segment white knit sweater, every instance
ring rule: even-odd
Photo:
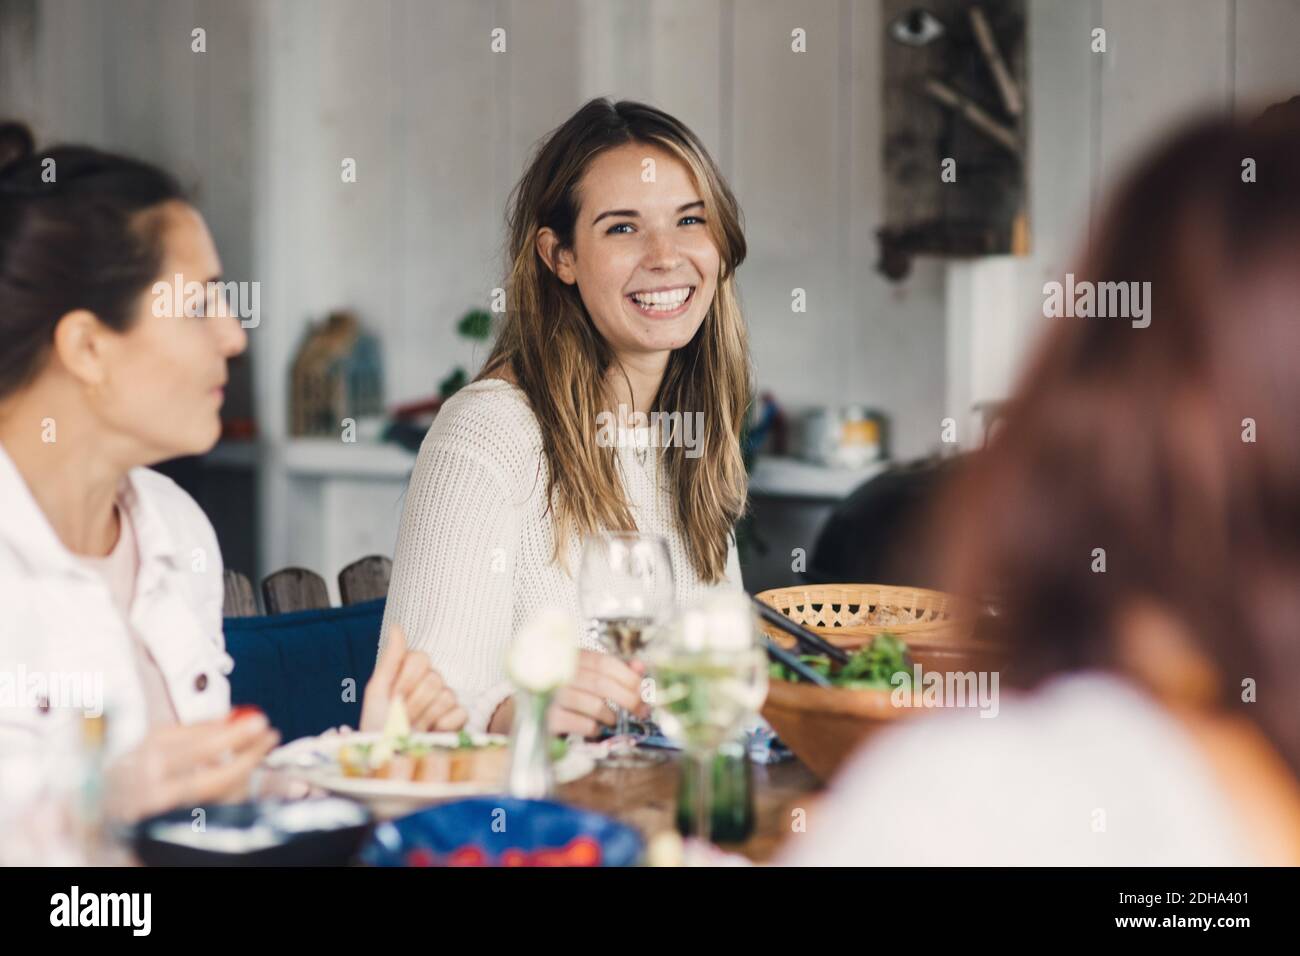
[[[504,671],[505,654],[516,631],[540,606],[557,605],[579,615],[576,580],[582,546],[576,536],[567,544],[568,570],[552,560],[554,540],[553,516],[546,513],[547,470],[540,428],[523,392],[511,383],[491,378],[465,386],[443,406],[423,442],[407,490],[382,633],[386,637],[393,622],[401,623],[410,646],[425,651],[469,713],[468,729],[484,730],[494,711],[512,690]],[[626,495],[638,530],[666,538],[673,563],[679,605],[688,605],[715,588],[743,586],[733,535],[728,554],[725,580],[713,586],[703,584],[695,573],[676,520],[669,488],[657,485],[658,456],[654,447],[637,452],[634,432],[624,431],[618,451]],[[582,637],[585,647],[600,649],[589,634]]]

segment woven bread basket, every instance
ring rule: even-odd
[[[799,585],[758,593],[757,598],[800,624],[839,646],[854,650],[877,635],[886,632],[896,635],[908,644],[941,645],[966,642],[974,626],[973,610],[951,594],[929,589],[870,584]],[[764,621],[761,626],[767,635],[787,647],[793,645],[793,638]]]

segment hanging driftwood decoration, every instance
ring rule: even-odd
[[[1028,115],[1025,80],[1027,8],[1026,0],[884,0],[884,165],[886,180],[886,224],[877,232],[881,243],[879,269],[891,279],[904,277],[915,255],[968,256],[1028,253],[1029,245],[1025,151]]]

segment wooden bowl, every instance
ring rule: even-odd
[[[858,690],[818,687],[810,684],[772,679],[762,713],[779,737],[821,781],[829,781],[847,758],[874,734],[896,722],[935,712],[933,708],[894,705],[893,690]],[[909,646],[909,656],[924,672],[975,671],[996,669],[997,651],[989,646],[960,648],[947,644],[932,646],[918,645]]]
[[[762,713],[779,737],[821,781],[829,781],[845,759],[875,732],[910,713],[911,708],[896,708],[891,701],[891,691],[824,688],[805,683],[771,679]]]

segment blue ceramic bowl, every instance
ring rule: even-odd
[[[468,847],[481,850],[489,864],[496,864],[507,850],[519,850],[529,853],[546,849],[560,850],[577,837],[588,836],[599,845],[603,866],[629,866],[639,862],[644,844],[636,829],[597,813],[549,801],[516,799],[502,796],[474,798],[438,805],[378,826],[361,852],[361,861],[372,866],[408,866],[412,851],[424,851],[416,855],[442,863],[453,853]]]

